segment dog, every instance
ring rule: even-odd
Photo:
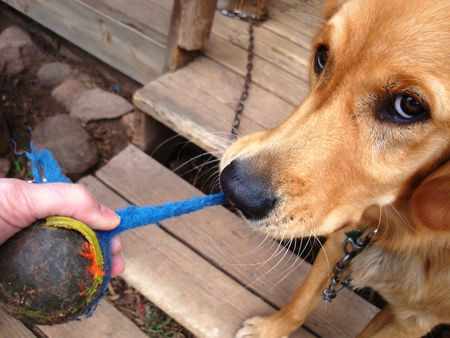
[[[358,337],[421,337],[439,323],[450,323],[450,28],[450,2],[446,0],[329,0],[324,7],[324,25],[313,42],[310,77],[310,93],[301,105],[278,127],[239,138],[226,152],[221,160],[221,185],[226,196],[241,212],[253,228],[279,239],[314,235],[328,237],[306,279],[286,306],[276,313],[266,317],[255,317],[245,321],[236,337],[286,337],[302,325],[310,312],[320,300],[333,272],[333,267],[343,256],[342,244],[349,230],[360,229],[372,236],[369,245],[352,260],[346,272],[356,288],[368,286],[379,292],[388,303],[362,331]]]

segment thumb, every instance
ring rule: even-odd
[[[106,207],[98,202],[88,190],[82,186],[77,184],[58,183],[42,184],[31,184],[18,180],[11,180],[15,188],[12,194],[16,198],[9,203],[14,203],[14,210],[16,210],[17,217],[16,226],[23,228],[36,220],[50,216],[66,216],[74,218],[86,224],[95,229],[102,230],[110,230],[118,226],[120,222],[119,216],[111,209]]]

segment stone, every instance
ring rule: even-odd
[[[41,66],[37,73],[37,79],[40,84],[47,87],[54,87],[60,84],[69,77],[72,73],[72,69],[70,65],[64,63],[58,62],[51,62],[53,63],[48,63]]]
[[[71,115],[80,119],[84,122],[88,122],[93,120],[108,119],[112,119],[117,118],[131,112],[134,108],[130,103],[123,98],[115,94],[96,88],[97,89],[88,90],[83,93],[74,101],[70,111]]]
[[[17,26],[10,26],[3,31],[0,35],[0,73],[5,73],[8,77],[17,75],[26,70],[35,60],[40,58],[40,52],[33,42],[28,34]]]
[[[82,93],[88,89],[83,83],[76,79],[72,78],[69,78],[66,80],[53,90],[51,94],[54,99],[65,107],[68,112],[71,108],[74,102]]]
[[[51,151],[66,175],[73,179],[79,178],[98,163],[98,149],[94,140],[86,131],[83,127],[80,120],[69,115],[57,115],[47,119],[36,126],[33,132],[34,142],[37,148],[44,147]]]
[[[10,139],[8,128],[6,122],[6,120],[2,111],[0,111],[0,156],[5,154],[8,151]]]
[[[11,163],[9,159],[5,158],[0,158],[0,178],[5,178],[7,175],[11,167]]]

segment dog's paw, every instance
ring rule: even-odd
[[[288,336],[282,334],[277,330],[277,326],[273,321],[271,317],[252,317],[254,318],[247,319],[237,333],[236,332],[235,338],[283,338]]]

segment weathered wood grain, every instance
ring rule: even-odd
[[[230,127],[234,117],[235,106],[238,101],[243,83],[243,78],[232,71],[204,57],[200,57],[186,67],[174,73],[165,75],[135,93],[134,102],[136,106],[189,139],[201,147],[216,154],[221,153],[230,143]],[[261,130],[274,127],[293,111],[294,106],[255,84],[251,90],[242,119],[240,130],[242,135]]]
[[[120,338],[124,337],[143,338],[148,337],[140,329],[125,316],[122,314],[112,305],[105,300],[102,300],[92,316],[81,320],[82,321],[72,321],[66,324],[51,326],[39,326],[39,329],[50,338],[74,338],[85,337],[108,338]]]
[[[37,338],[34,334],[26,328],[26,326],[19,321],[10,316],[6,313],[0,308],[0,337],[17,338]]]
[[[203,48],[209,37],[214,16],[217,0],[175,0],[172,11],[169,34],[167,42],[166,63],[166,70],[174,71],[184,66],[198,56],[197,52]]]
[[[123,276],[127,282],[136,288],[159,307],[196,335],[200,337],[232,337],[245,319],[253,313],[270,313],[273,308],[209,263],[179,241],[157,226],[153,225],[126,233],[122,235],[123,247],[123,254],[126,264],[126,271]],[[81,181],[100,200],[111,207],[116,208],[124,206],[126,202],[93,177],[87,177]],[[300,331],[302,337],[312,337],[308,332]]]
[[[167,42],[167,37],[169,32],[171,11],[172,10],[164,8],[162,4],[166,1],[161,1],[135,0],[131,1],[115,0],[80,0],[103,13],[128,26],[135,28],[142,33],[165,46]]]
[[[222,207],[213,207],[202,211],[163,222],[163,227],[173,235],[183,241],[255,293],[270,303],[279,307],[285,304],[309,271],[309,264],[295,261],[295,256],[270,240],[266,240],[265,245],[260,245],[264,237],[248,228],[242,220]],[[155,204],[200,195],[200,192],[131,145],[98,172],[97,176],[106,184],[136,205]],[[372,305],[348,290],[344,290],[332,304],[321,304],[312,313],[304,324],[314,332],[325,337],[354,337],[370,320],[377,311]],[[273,253],[278,246],[277,255]]]
[[[266,25],[274,19],[262,25],[254,27],[255,45],[255,54],[267,62],[271,63],[294,76],[306,81],[308,80],[308,71],[310,51],[286,38],[270,30],[266,29]],[[227,43],[231,43],[244,49],[244,53],[248,46],[248,23],[220,15],[216,15],[213,27],[213,34],[217,35]],[[297,33],[289,29],[290,33]]]
[[[263,88],[273,93],[288,102],[295,105],[302,101],[306,96],[308,92],[308,85],[305,81],[266,61],[257,55],[255,55],[254,62],[253,81]],[[228,68],[245,77],[247,60],[247,51],[240,47],[230,43],[216,35],[212,34],[208,43],[204,51],[205,55]]]
[[[164,63],[165,47],[131,26],[126,25],[103,13],[80,0],[63,1],[53,0],[1,0],[6,3],[93,55],[141,83],[147,83],[162,73]]]

